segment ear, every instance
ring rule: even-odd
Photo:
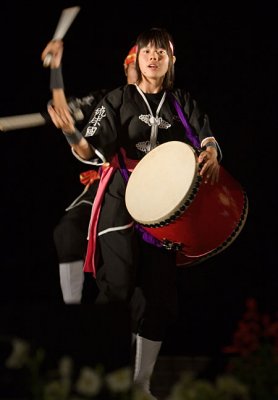
[[[176,61],[176,57],[174,56],[173,56],[173,63],[174,65]]]

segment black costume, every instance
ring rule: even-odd
[[[90,237],[85,267],[85,271],[93,271],[90,256],[90,249],[96,245],[99,257],[96,269],[96,279],[100,291],[96,302],[123,301],[130,305],[134,332],[148,339],[158,341],[163,339],[167,328],[175,319],[177,315],[176,271],[175,252],[157,247],[143,241],[134,227],[133,221],[125,206],[125,194],[126,182],[119,168],[115,168],[104,194],[97,226],[97,243],[90,242]],[[119,152],[128,160],[134,160],[138,161],[155,146],[171,140],[176,140],[191,144],[169,94],[162,92],[155,94],[143,94],[137,85],[126,85],[108,93],[98,105],[83,132],[87,140],[94,147],[97,158],[89,161],[92,165],[101,165],[108,161],[112,167]],[[209,121],[207,115],[201,113],[196,103],[185,90],[174,90],[172,93],[179,102],[191,126],[194,133],[201,140],[213,136],[209,126]],[[78,155],[74,153],[80,161],[84,161]]]

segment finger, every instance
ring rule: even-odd
[[[59,112],[59,114],[62,116],[72,123],[74,122],[74,120],[69,110],[63,108],[63,110],[62,108]]]
[[[48,106],[48,112],[52,120],[52,121],[56,127],[60,127],[59,126],[61,123],[61,119],[55,110],[52,106]]]
[[[208,168],[208,162],[206,162],[202,167],[200,171],[200,175],[203,176],[206,172]]]
[[[202,154],[201,152],[198,158],[198,163],[203,163],[201,162],[205,161],[207,155],[206,152],[202,152]]]
[[[74,124],[74,120],[70,114],[62,113],[64,114],[59,115],[60,118],[63,123],[67,125],[72,125]]]

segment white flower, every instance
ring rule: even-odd
[[[216,380],[216,386],[221,394],[227,394],[234,395],[235,398],[242,399],[248,399],[249,397],[249,391],[247,386],[243,384],[238,380],[235,377],[227,375],[221,375],[223,376],[219,376]]]
[[[13,338],[12,343],[13,347],[12,352],[8,359],[6,360],[5,365],[7,368],[14,369],[19,369],[23,367],[28,362],[30,350],[30,346],[29,343],[22,339],[17,338]]]
[[[100,375],[91,368],[89,367],[83,367],[80,372],[79,378],[78,379],[76,383],[76,390],[81,394],[93,396],[98,394],[100,392],[102,385],[102,380]]]
[[[183,372],[180,379],[176,384],[175,383],[171,389],[170,395],[167,398],[167,400],[190,400],[207,399],[205,398],[211,399],[215,398],[215,389],[211,382],[202,379],[196,380],[193,374],[189,372]]]
[[[59,381],[56,380],[46,384],[44,388],[44,399],[47,400],[60,400],[67,399],[68,393],[63,386]]]
[[[107,385],[110,390],[111,391],[116,393],[121,392],[125,392],[129,390],[131,388],[132,384],[132,377],[131,370],[129,367],[125,367],[117,370],[110,373],[106,376],[106,381]]]
[[[72,374],[73,370],[73,364],[74,366],[73,360],[72,358],[68,356],[64,356],[59,360],[59,364],[58,367],[59,373],[62,378],[70,378]]]

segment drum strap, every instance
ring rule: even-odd
[[[191,127],[186,118],[186,116],[185,116],[181,106],[175,97],[172,93],[168,92],[168,95],[173,103],[175,107],[180,119],[182,122],[184,126],[187,138],[189,139],[192,144],[194,148],[200,149],[200,142],[198,138],[194,134]]]

